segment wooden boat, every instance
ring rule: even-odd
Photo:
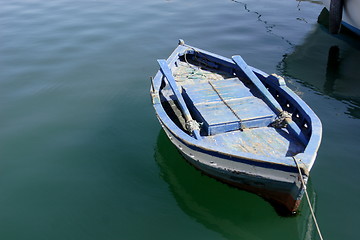
[[[302,198],[310,171],[314,163],[321,140],[322,128],[320,120],[308,106],[294,93],[287,87],[284,79],[275,75],[269,75],[255,68],[248,66],[240,56],[234,56],[230,59],[187,45],[181,39],[179,44],[167,60],[158,60],[160,67],[151,84],[151,93],[152,103],[159,121],[170,140],[178,149],[188,162],[206,174],[230,185],[255,193],[293,213],[297,210]]]

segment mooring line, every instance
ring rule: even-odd
[[[301,179],[302,185],[303,185],[306,197],[314,222],[317,229],[317,231],[321,240],[323,240],[323,238],[318,224],[317,221],[314,211],[311,205],[310,199],[307,190],[306,185],[303,178],[299,164],[296,158],[293,155],[292,159],[293,158],[295,162]]]
[[[239,121],[240,125],[240,130],[242,131],[244,129],[242,124],[242,120],[238,115],[225,100],[218,91],[213,84],[209,81],[208,82],[212,88],[217,94],[221,100],[228,108],[235,116]]]

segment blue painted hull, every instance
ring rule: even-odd
[[[179,123],[184,114],[179,113],[175,114],[167,105],[178,106],[179,102],[172,103],[173,96],[167,88],[167,81],[162,71],[159,71],[153,79],[151,89],[152,102],[156,112],[158,119],[169,138],[189,163],[206,174],[221,181],[257,194],[284,207],[290,212],[296,212],[301,201],[304,189],[300,180],[297,165],[293,158],[293,156],[301,160],[300,168],[302,172],[302,176],[306,182],[310,171],[314,163],[321,138],[321,125],[320,121],[310,108],[280,80],[275,79],[255,68],[251,68],[269,90],[288,111],[293,113],[294,122],[298,125],[302,135],[306,137],[306,144],[299,143],[294,136],[285,130],[275,130],[271,127],[264,126],[256,127],[251,126],[244,130],[225,129],[223,133],[217,133],[212,135],[207,131],[201,131],[201,136],[195,136]],[[181,64],[181,56],[190,57],[191,54],[201,54],[203,63],[204,59],[216,65],[217,69],[222,72],[230,71],[231,75],[236,76],[240,81],[244,78],[238,70],[235,74],[236,65],[229,59],[181,43],[166,61],[174,73]],[[289,144],[284,147],[288,150],[296,144],[302,148],[297,148],[294,154],[288,151],[281,156],[284,146],[278,142]],[[247,151],[239,147],[242,143],[248,150],[251,145],[263,144],[256,150]],[[272,138],[262,137],[268,134],[277,134],[280,136],[270,135],[279,140],[274,145],[270,144]],[[198,121],[199,118],[195,115],[191,104],[187,104],[184,108],[189,108],[193,118]],[[182,87],[178,81],[179,89],[187,89]],[[185,58],[186,65],[190,65]],[[263,138],[263,142],[257,142]],[[236,142],[235,147],[231,145]],[[264,154],[263,149],[267,149]],[[279,149],[278,153],[274,152]]]

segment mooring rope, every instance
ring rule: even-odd
[[[308,203],[312,216],[313,219],[318,233],[321,240],[323,240],[323,238],[318,224],[317,221],[314,211],[311,205],[310,199],[307,190],[306,185],[303,178],[299,164],[296,158],[293,155],[292,159],[293,158],[296,164],[300,177],[302,184],[303,185],[306,197]]]
[[[192,48],[188,47],[190,48],[187,48],[185,51],[184,57],[185,61],[191,69],[196,70],[193,66],[192,68],[192,65],[188,62],[187,57],[188,50],[194,50],[192,51],[196,52],[196,50]]]
[[[285,111],[281,111],[275,119],[270,125],[275,128],[286,128],[288,124],[292,119],[292,115],[289,112]]]
[[[212,88],[217,94],[221,100],[235,116],[239,121],[240,125],[240,130],[241,130],[245,129],[243,127],[242,120],[238,115],[225,100],[218,91],[213,84],[209,81],[208,82]]]

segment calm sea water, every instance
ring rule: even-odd
[[[266,0],[251,1],[247,0],[74,0],[0,0],[0,239],[8,240],[105,239],[285,239],[318,239],[307,203],[303,201],[300,214],[294,217],[281,217],[269,203],[255,195],[231,188],[199,173],[185,162],[166,137],[155,117],[149,98],[149,79],[157,70],[156,59],[167,57],[176,46],[179,37],[192,45],[229,57],[240,53],[248,63],[266,72],[284,75],[288,85],[308,103],[322,120],[324,131],[322,144],[312,171],[309,188],[312,203],[325,239],[358,239],[360,184],[359,164],[360,148],[360,41],[349,35],[332,36],[316,21],[323,7],[320,1]]]

